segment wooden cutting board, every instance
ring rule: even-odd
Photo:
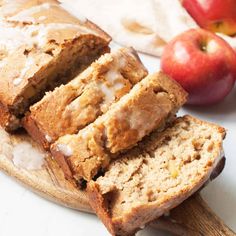
[[[0,128],[0,169],[17,180],[31,190],[45,198],[57,203],[76,210],[88,212],[93,212],[90,206],[85,192],[78,189],[64,178],[63,172],[62,172],[57,164],[48,153],[42,151],[38,145],[23,131],[13,135],[8,134],[4,130]],[[229,229],[210,209],[202,199],[199,194],[198,194],[187,200],[178,207],[172,210],[169,215],[161,218],[150,225],[158,229],[163,229],[178,235],[195,236],[199,235],[210,236],[220,236],[227,235],[232,236],[236,234]],[[28,162],[35,161],[36,158],[43,157],[43,161],[36,161],[36,165],[29,166],[25,163],[19,160],[19,154],[21,160],[24,159],[24,154]],[[26,147],[31,149],[28,156],[27,153],[19,151],[19,146],[28,145]]]

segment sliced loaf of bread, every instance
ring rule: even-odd
[[[62,8],[56,1],[49,0],[35,0],[7,1],[0,1],[0,31],[1,39],[0,46],[1,50],[0,63],[0,125],[9,131],[13,131],[21,126],[20,120],[28,110],[29,106],[40,100],[44,95],[46,91],[49,91],[60,85],[68,82],[79,72],[83,70],[87,67],[96,59],[100,56],[109,51],[109,43],[111,39],[108,35],[95,25],[86,19],[78,19]]]
[[[117,50],[103,55],[83,72],[76,77],[70,82],[57,88],[53,91],[46,94],[42,100],[30,107],[30,111],[23,121],[24,126],[30,135],[46,149],[50,148],[50,144],[54,142],[60,137],[66,134],[74,134],[95,120],[99,116],[107,112],[111,105],[119,100],[123,96],[129,92],[133,86],[141,80],[147,75],[147,71],[140,60],[135,50],[131,48],[121,48]]]
[[[186,199],[201,187],[208,179],[217,164],[223,156],[222,142],[225,136],[225,130],[219,126],[205,122],[199,120],[190,116],[185,116],[174,121],[172,125],[163,132],[156,132],[142,142],[134,149],[119,159],[110,164],[109,168],[105,175],[100,177],[95,181],[90,181],[87,186],[87,190],[91,205],[112,235],[117,236],[121,236],[132,235],[142,227],[176,206]]]
[[[66,174],[70,173],[79,183],[81,179],[90,180],[101,170],[105,169],[111,160],[115,158],[121,152],[130,149],[146,136],[154,130],[163,127],[175,114],[178,109],[185,103],[187,94],[177,83],[160,72],[148,76],[134,86],[130,92],[122,97],[118,102],[112,105],[108,112],[107,112],[92,123],[74,135],[66,135],[61,137],[51,146],[51,150],[56,160],[60,163]]]

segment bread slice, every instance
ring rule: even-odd
[[[160,72],[146,77],[142,81],[135,85],[131,91],[112,106],[108,112],[101,116],[93,123],[81,130],[78,134],[61,136],[52,146],[51,150],[55,158],[64,170],[67,176],[72,176],[80,182],[81,179],[90,180],[101,170],[105,170],[111,159],[115,158],[119,152],[129,149],[135,145],[146,135],[147,135],[155,129],[161,128],[175,113],[186,101],[186,93],[177,83]]]
[[[72,134],[76,133],[87,125],[92,122],[100,115],[106,113],[112,103],[117,102],[123,95],[128,93],[133,86],[147,75],[147,71],[144,67],[137,54],[132,48],[122,48],[109,54],[106,54],[100,58],[84,71],[69,83],[61,86],[53,91],[48,93],[42,100],[31,107],[29,113],[24,120],[23,124],[27,131],[34,139],[42,144],[47,150],[52,143],[65,134]]]
[[[162,132],[155,132],[137,147],[119,159],[114,161],[109,167],[105,175],[100,177],[95,181],[90,181],[87,185],[87,190],[91,205],[112,235],[119,236],[134,235],[136,231],[176,206],[186,199],[201,187],[208,179],[217,164],[220,160],[223,154],[222,142],[225,136],[225,130],[219,126],[208,123],[189,116],[185,116],[176,120],[169,128]]]
[[[80,20],[72,16],[59,5],[51,1],[29,7],[0,21],[0,33],[1,37],[0,44],[1,51],[0,56],[0,124],[8,130],[12,131],[20,126],[20,119],[27,110],[30,105],[41,99],[45,92],[50,90],[59,85],[68,81],[77,73],[86,67],[96,58],[109,51],[108,45],[110,41],[110,37],[92,23],[85,19]],[[17,8],[22,6],[15,2]]]

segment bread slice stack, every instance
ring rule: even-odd
[[[0,124],[7,130],[12,132],[22,125],[33,139],[37,141],[45,150],[50,151],[68,179],[80,188],[84,188],[90,200],[90,204],[113,236],[127,236],[135,234],[138,230],[182,202],[205,184],[223,157],[223,140],[225,136],[225,130],[218,126],[187,116],[176,118],[176,113],[186,101],[187,94],[180,85],[161,72],[149,75],[134,49],[124,48],[108,53],[110,37],[95,25],[85,18],[77,19],[64,10],[53,0],[43,1],[25,0],[20,2],[3,1],[0,10],[0,25],[1,41],[5,46],[1,52],[0,65]]]
[[[179,85],[162,73],[157,73],[148,76],[134,86],[129,93],[123,96],[118,102],[113,104],[110,109],[106,113],[99,117],[92,123],[74,135],[66,135],[61,137],[52,145],[51,150],[55,159],[63,161],[62,166],[66,165],[70,167],[73,177],[78,181],[84,180],[88,181],[93,179],[99,172],[105,170],[111,160],[119,157],[119,153],[123,152],[133,147],[147,135],[151,133],[154,129],[162,129],[166,124],[172,120],[177,110],[182,106],[186,99],[186,93]]]
[[[104,55],[96,61],[82,73],[77,76],[70,82],[57,88],[53,91],[47,93],[42,100],[37,103],[30,108],[30,111],[24,120],[24,126],[31,135],[47,149],[49,149],[51,143],[53,143],[60,137],[64,135],[77,133],[78,131],[94,121],[99,116],[105,113],[113,103],[116,103],[119,99],[130,91],[134,85],[143,79],[147,74],[147,70],[142,64],[136,52],[131,48],[122,48],[118,50]]]

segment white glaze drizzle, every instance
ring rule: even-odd
[[[99,83],[98,86],[105,96],[105,104],[109,104],[110,102],[114,101],[117,90],[118,91],[124,87],[125,85],[124,83],[119,80],[123,78],[123,77],[120,72],[120,70],[124,67],[125,67],[127,61],[125,59],[121,54],[115,61],[113,66],[109,69],[105,75],[105,79],[106,79],[105,83]]]
[[[82,26],[74,24],[60,23],[41,24],[37,25],[33,25],[25,26],[24,28],[16,27],[12,28],[11,25],[1,22],[0,23],[0,45],[4,46],[8,52],[8,54],[11,54],[15,52],[15,50],[25,45],[27,45],[27,47],[32,47],[36,44],[38,47],[42,47],[47,43],[49,39],[48,36],[50,32],[50,31],[57,32],[55,31],[66,30],[74,30],[75,32],[74,38],[75,37],[77,37],[77,32],[88,33],[92,32],[92,31]]]
[[[13,159],[12,159],[15,166],[29,170],[36,170],[41,169],[44,163],[45,154],[34,147],[28,142],[22,142],[17,144],[16,144],[13,149]]]
[[[32,17],[31,16],[35,14],[44,10],[48,10],[53,5],[48,3],[43,3],[43,4],[31,7],[32,8],[26,9],[17,14],[13,16],[8,18],[9,21],[14,21],[25,22],[30,22],[34,23],[35,21],[36,20]]]
[[[27,73],[30,69],[34,63],[34,59],[30,57],[28,58],[27,59],[25,65],[26,66],[22,69],[20,74],[19,77],[13,80],[13,84],[16,86],[18,86],[23,80]]]
[[[72,150],[68,145],[64,144],[57,144],[57,149],[66,156],[68,157],[72,155],[73,155],[73,151]]]
[[[51,135],[50,137],[47,133],[45,136],[45,138],[47,141],[47,142],[51,143],[52,141]]]

